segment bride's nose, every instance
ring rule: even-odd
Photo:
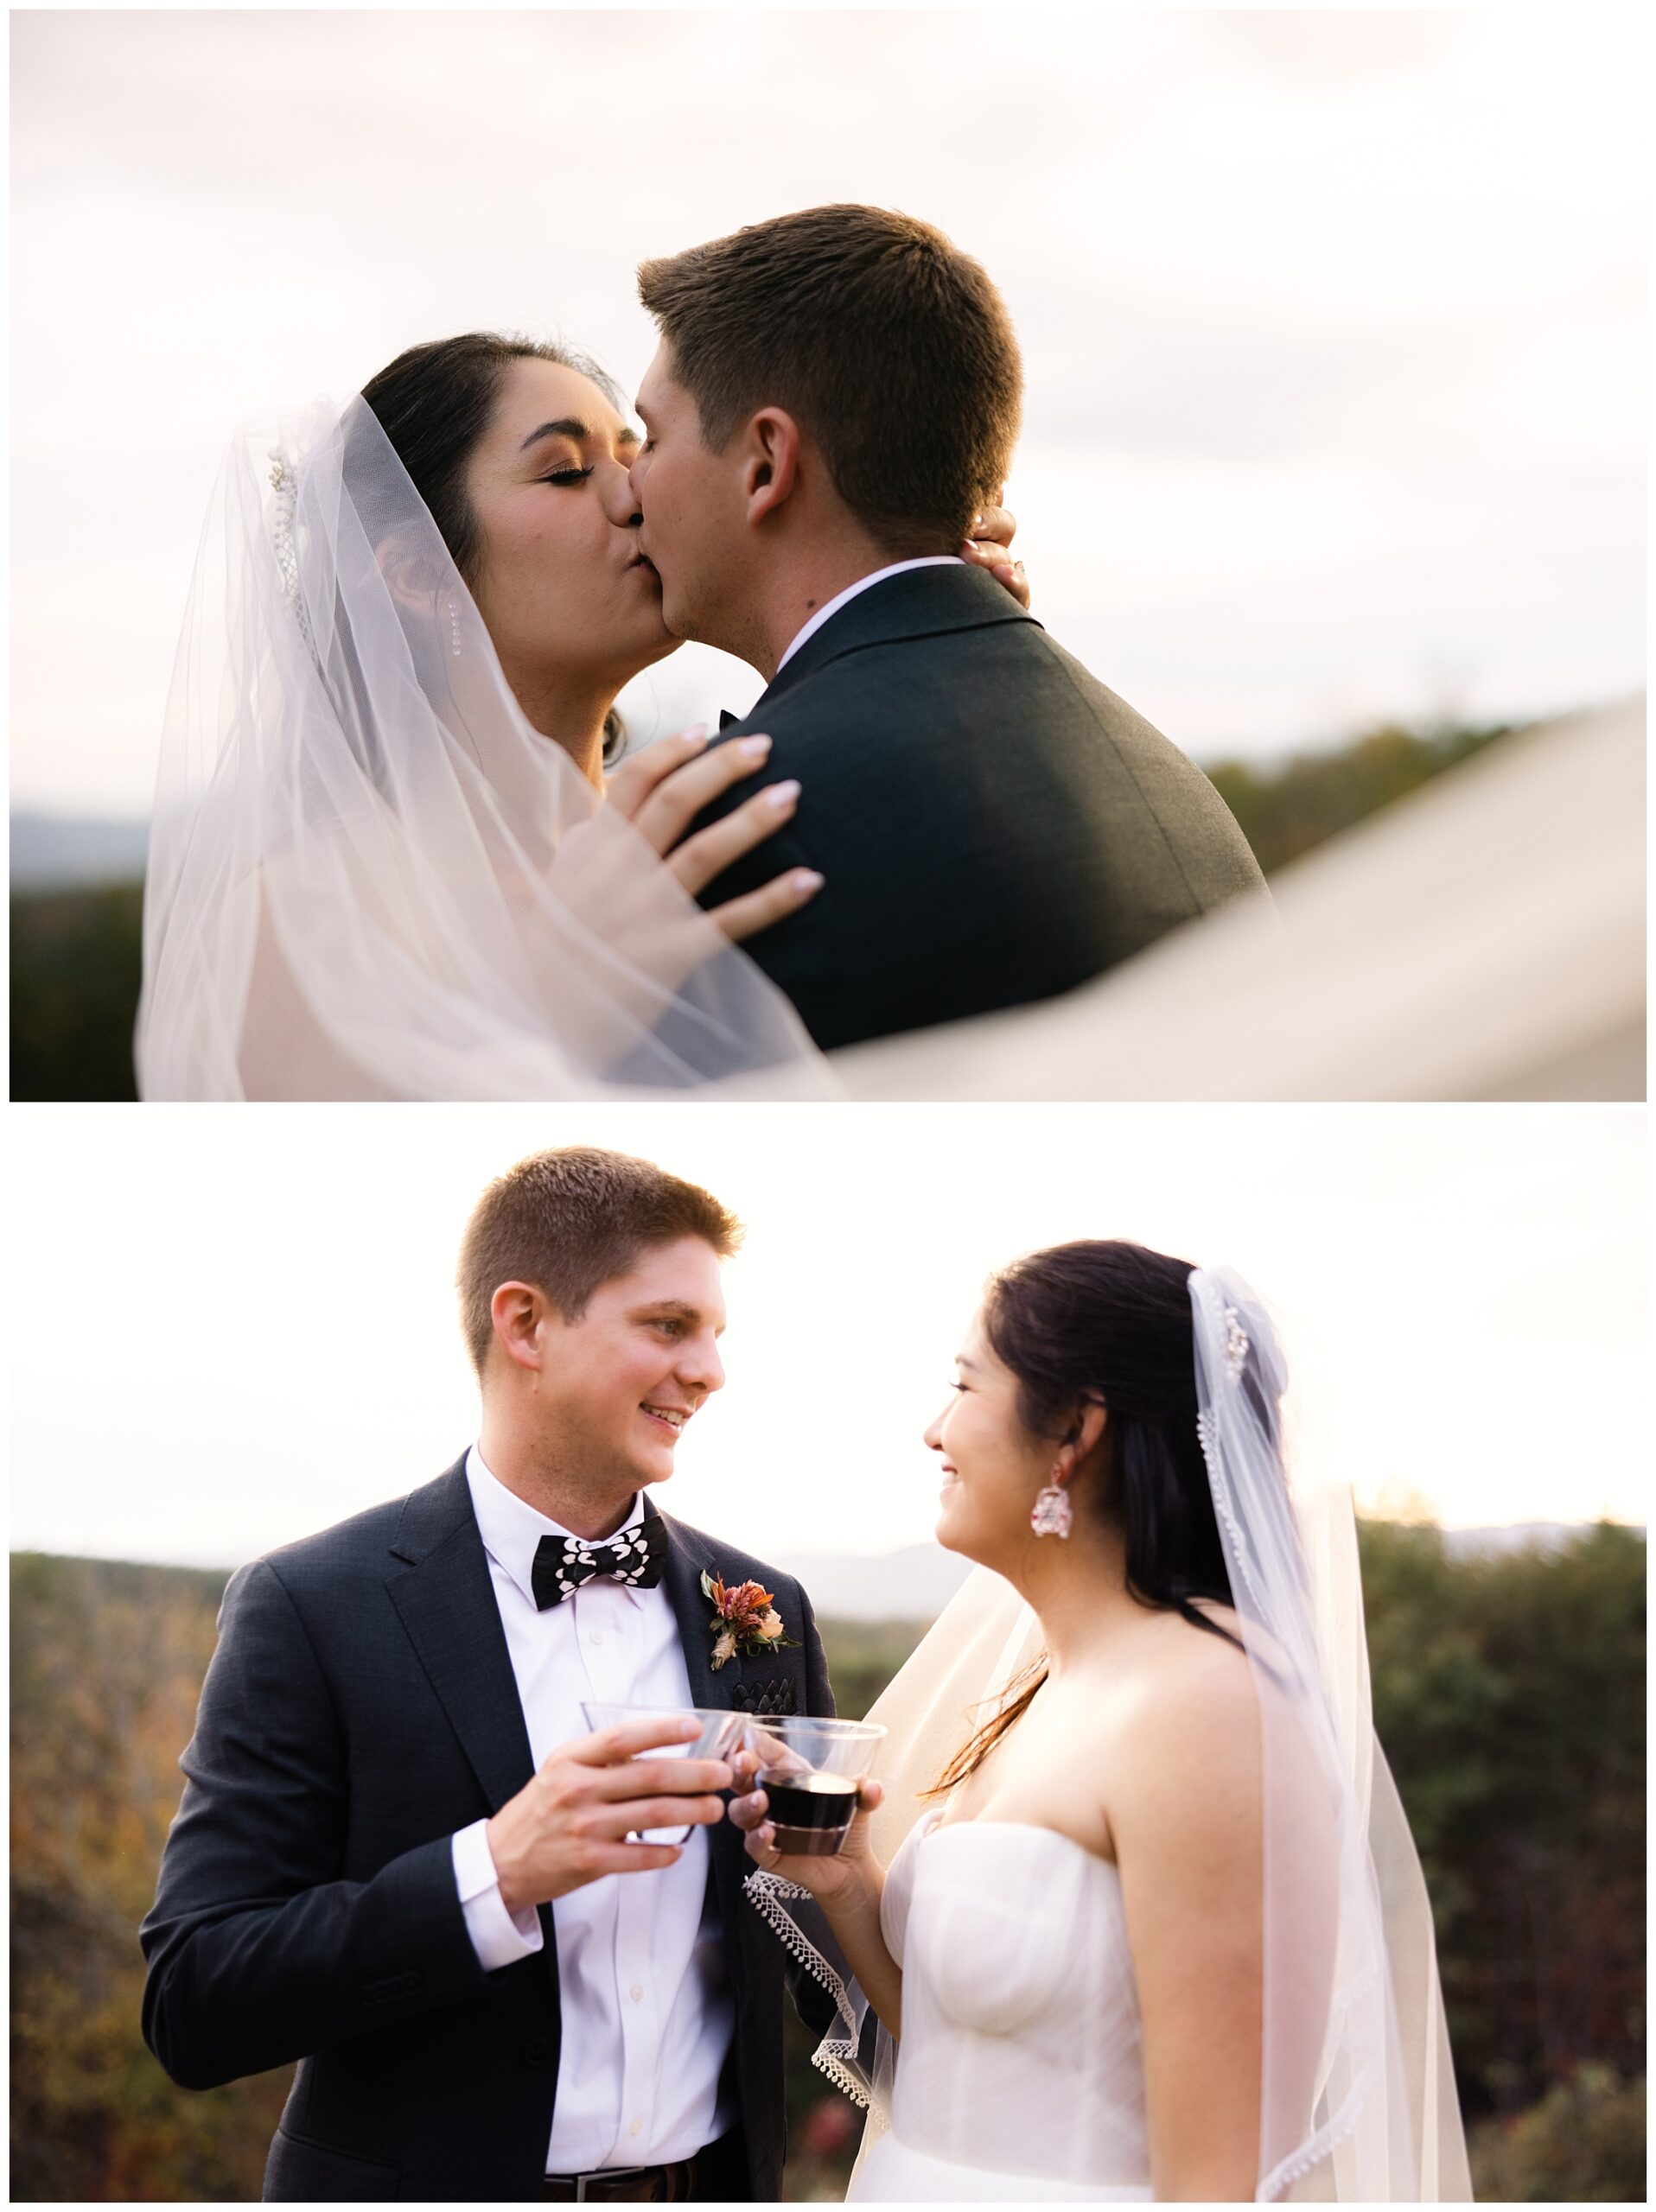
[[[924,1432],[923,1440],[927,1446],[935,1452],[943,1449],[940,1432],[944,1415],[940,1411]]]

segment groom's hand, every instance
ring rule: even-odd
[[[503,1904],[513,1915],[613,1873],[651,1871],[671,1866],[681,1857],[682,1846],[627,1843],[627,1836],[643,1830],[717,1823],[724,1808],[717,1792],[731,1787],[732,1770],[724,1761],[638,1758],[637,1754],[689,1739],[700,1724],[669,1719],[622,1723],[559,1747],[550,1754],[529,1783],[488,1821],[486,1833]]]

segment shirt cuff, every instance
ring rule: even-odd
[[[487,1837],[487,1820],[481,1820],[451,1837],[451,1853],[456,1888],[468,1935],[479,1962],[486,1972],[492,1972],[542,1949],[544,1936],[538,1912],[532,1905],[514,1917],[505,1907]]]

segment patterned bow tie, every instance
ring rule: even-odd
[[[543,1611],[560,1604],[593,1580],[609,1579],[628,1587],[650,1588],[659,1583],[666,1554],[666,1535],[660,1516],[646,1509],[643,1521],[606,1543],[590,1543],[574,1536],[543,1535],[538,1545],[532,1569],[532,1586],[537,1606]]]

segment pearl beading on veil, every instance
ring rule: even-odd
[[[297,551],[294,527],[296,507],[296,475],[293,465],[279,448],[271,448],[268,456],[272,463],[269,479],[276,495],[273,502],[271,534],[279,577],[284,594],[293,609],[303,639],[314,659],[317,656],[300,587]]]

